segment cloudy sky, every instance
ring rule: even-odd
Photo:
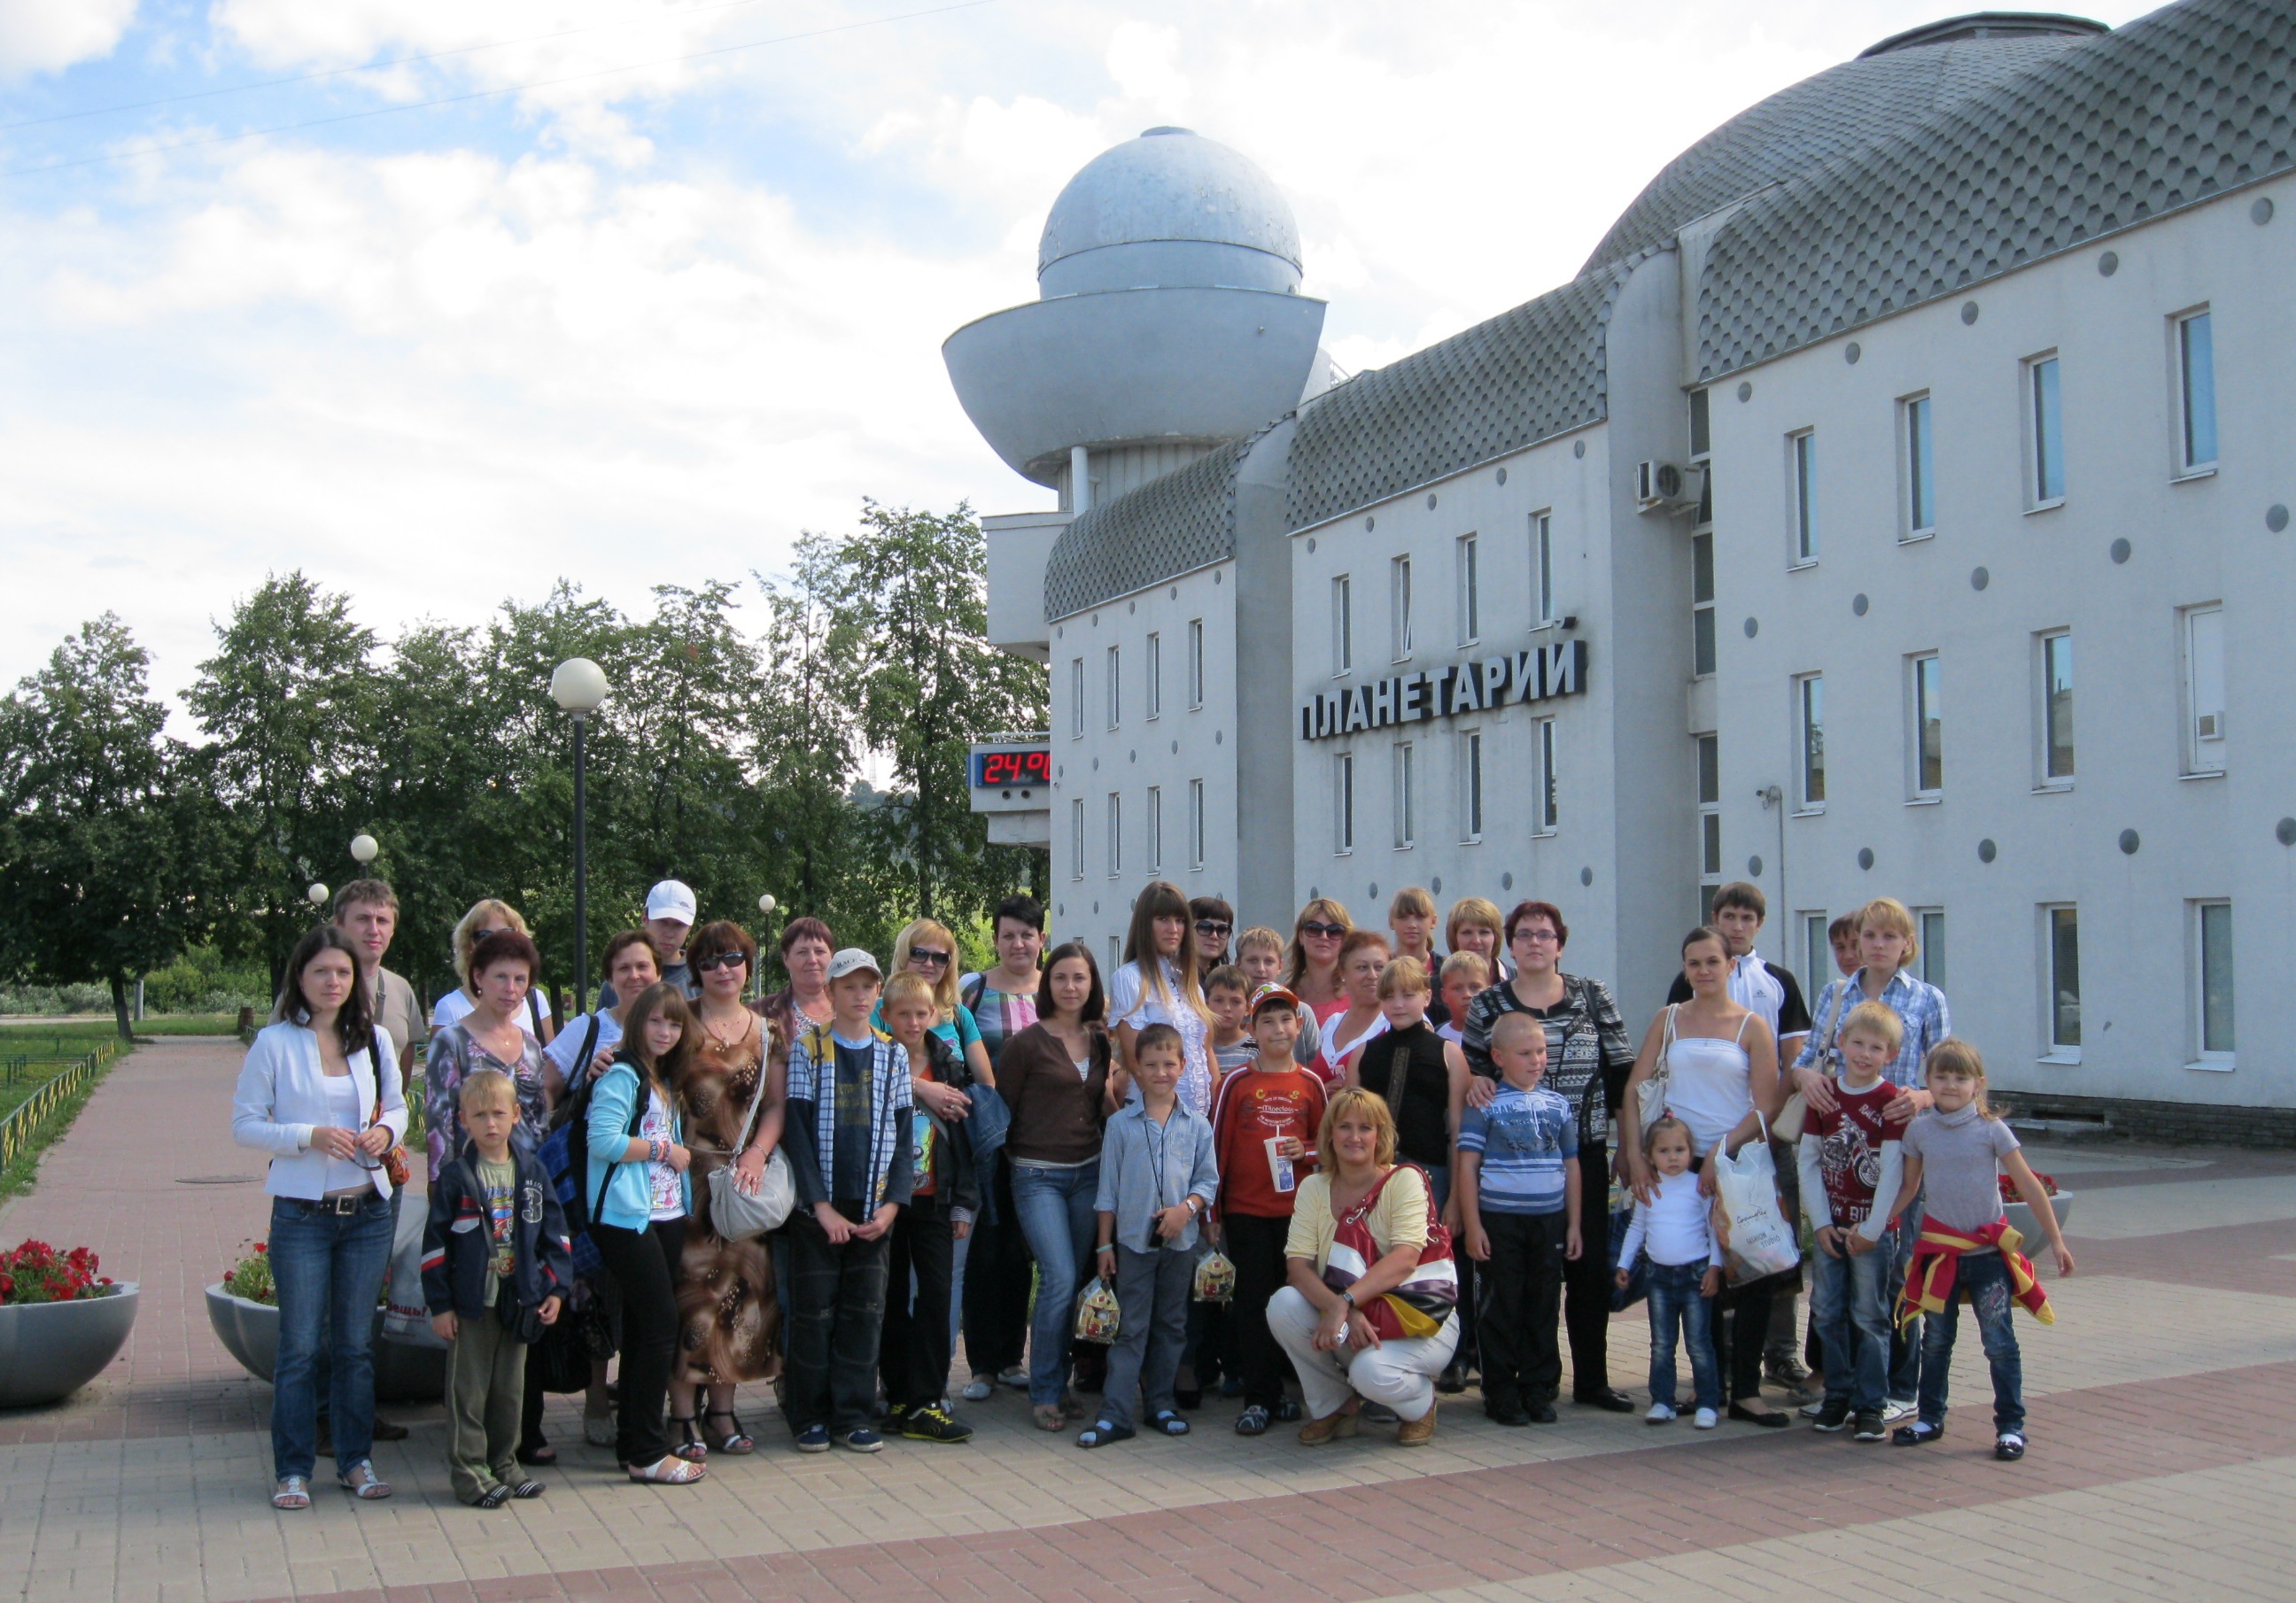
[[[1349,371],[1379,364],[1567,280],[1618,211],[1672,154],[1737,110],[1902,28],[1972,7],[1948,0],[1167,0],[1161,4],[972,0],[0,0],[0,544],[14,626],[0,637],[0,683],[30,670],[79,618],[116,609],[154,651],[164,688],[186,682],[234,596],[292,566],[356,595],[361,617],[387,637],[418,616],[470,621],[562,576],[642,611],[647,585],[775,569],[799,530],[846,527],[860,500],[1008,512],[1051,503],[977,439],[948,388],[938,346],[963,321],[1032,296],[1035,239],[1060,184],[1096,151],[1160,122],[1189,125],[1261,162],[1299,212],[1308,291],[1331,301],[1326,344]],[[2149,8],[2116,0],[2087,10],[2116,24]]]

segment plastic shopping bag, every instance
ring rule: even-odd
[[[1120,1309],[1112,1288],[1105,1281],[1095,1279],[1079,1300],[1074,1330],[1076,1339],[1109,1345],[1115,1341],[1119,1329]]]
[[[1734,1157],[1726,1157],[1718,1145],[1710,1156],[1718,1183],[1713,1223],[1725,1251],[1726,1278],[1732,1286],[1742,1285],[1792,1269],[1801,1261],[1796,1232],[1784,1216],[1778,1192],[1775,1165],[1766,1127],[1761,1140],[1749,1141]]]
[[[1237,1273],[1232,1261],[1218,1249],[1214,1248],[1206,1252],[1198,1261],[1193,1273],[1193,1301],[1207,1303],[1225,1303],[1232,1299]]]
[[[449,1345],[434,1331],[422,1280],[421,1264],[428,1211],[423,1198],[419,1196],[405,1200],[399,1208],[386,1280],[386,1303],[382,1321],[382,1339],[409,1345],[443,1350]]]

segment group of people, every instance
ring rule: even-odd
[[[1608,986],[1562,966],[1570,928],[1553,903],[1460,900],[1442,920],[1426,891],[1401,891],[1375,930],[1329,897],[1310,901],[1286,936],[1157,880],[1135,899],[1121,965],[1105,977],[1085,942],[1046,946],[1043,905],[1016,895],[994,912],[995,964],[966,976],[954,933],[928,918],[903,928],[885,964],[804,916],[779,935],[785,989],[755,1000],[758,946],[737,923],[700,923],[693,891],[668,880],[649,893],[645,924],[609,942],[597,1010],[554,1025],[524,920],[500,901],[478,904],[454,932],[459,986],[430,1012],[422,1081],[429,1198],[422,1284],[449,1359],[447,1460],[456,1496],[482,1508],[541,1493],[543,1390],[522,1355],[569,1319],[589,1335],[585,1432],[639,1482],[692,1484],[715,1455],[753,1452],[736,1389],[771,1382],[797,1450],[880,1452],[886,1435],[950,1444],[972,1435],[947,1392],[961,1331],[970,1403],[1025,1389],[1033,1423],[1094,1450],[1146,1433],[1184,1436],[1208,1389],[1241,1399],[1239,1435],[1290,1421],[1310,1446],[1386,1421],[1406,1446],[1433,1438],[1439,1398],[1479,1379],[1486,1415],[1505,1427],[1554,1422],[1567,1339],[1574,1403],[1622,1414],[1641,1406],[1611,1383],[1606,1343],[1613,1311],[1641,1287],[1653,1330],[1648,1422],[1677,1418],[1677,1353],[1688,1349],[1696,1425],[1790,1423],[1761,1396],[1766,1370],[1819,1429],[1916,1445],[1941,1435],[1959,1301],[1973,1303],[1994,1383],[1997,1455],[2021,1456],[2024,1423],[2012,1305],[2047,1310],[2001,1206],[2005,1173],[2071,1272],[2044,1190],[1986,1103],[1980,1056],[1951,1035],[1945,997],[1917,977],[1912,916],[1886,897],[1834,925],[1837,967],[1811,1011],[1793,975],[1755,950],[1766,908],[1757,887],[1723,887],[1637,1051]],[[276,1507],[307,1507],[324,1410],[342,1485],[380,1498],[367,1329],[405,1182],[406,1091],[424,1020],[412,986],[381,966],[397,922],[390,887],[360,880],[300,945],[240,1079],[234,1133],[271,1153],[272,1247],[282,1316],[273,1422]],[[1784,1217],[1808,1216],[1810,1321],[1797,1339],[1802,1265],[1756,1273],[1734,1249],[1716,1181],[1767,1142]],[[779,1227],[739,1226],[769,1190],[787,1207]]]

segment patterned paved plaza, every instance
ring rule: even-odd
[[[148,1044],[118,1067],[43,1169],[39,1190],[0,1211],[0,1237],[88,1244],[144,1293],[135,1338],[107,1374],[62,1409],[0,1415],[0,1597],[37,1599],[1245,1599],[1974,1598],[2071,1599],[2288,1598],[2296,1555],[2296,1155],[2115,1148],[2034,1149],[2034,1162],[2077,1195],[2070,1232],[2082,1272],[2048,1284],[2059,1321],[2046,1330],[2021,1321],[2034,1445],[2021,1465],[1991,1461],[1983,1366],[1967,1327],[1948,1438],[1915,1451],[1734,1425],[1707,1435],[1566,1407],[1558,1426],[1510,1431],[1485,1423],[1469,1397],[1447,1408],[1435,1445],[1406,1453],[1373,1435],[1310,1452],[1281,1432],[1247,1442],[1226,1428],[1234,1404],[1207,1406],[1192,1437],[1087,1452],[1030,1429],[1017,1395],[961,1410],[980,1433],[968,1447],[893,1443],[876,1459],[791,1453],[767,1405],[744,1404],[763,1446],[688,1492],[627,1484],[561,1402],[551,1430],[563,1454],[545,1499],[490,1513],[463,1509],[447,1493],[438,1409],[395,1409],[414,1433],[376,1454],[398,1496],[357,1508],[323,1482],[311,1512],[280,1516],[268,1508],[267,1388],[242,1374],[208,1331],[201,1290],[265,1223],[258,1158],[229,1143],[228,1101],[240,1053],[226,1041]],[[1639,1310],[1613,1327],[1613,1378],[1638,1383],[1648,1346]]]

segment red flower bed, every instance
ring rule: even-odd
[[[1997,1177],[2004,1203],[2020,1200],[2015,1183],[2010,1176],[2004,1174]],[[2053,1198],[2059,1194],[2059,1189],[2052,1176],[2036,1171],[2033,1174],[2046,1195]]]
[[[0,1304],[39,1304],[86,1299],[109,1296],[115,1288],[113,1280],[100,1274],[97,1255],[82,1246],[61,1254],[47,1243],[28,1239],[12,1250],[0,1250]]]

